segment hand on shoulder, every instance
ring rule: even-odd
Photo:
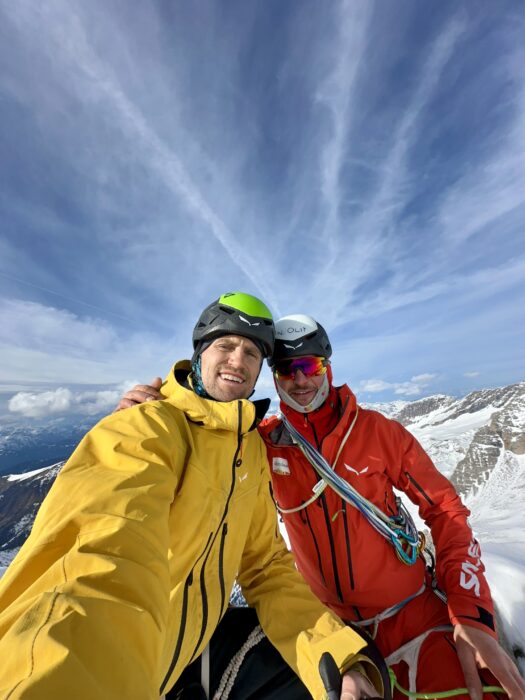
[[[144,402],[155,400],[159,400],[163,398],[159,391],[162,384],[162,379],[159,377],[155,377],[149,385],[142,385],[138,384],[124,394],[121,398],[114,411],[115,412],[126,409]]]

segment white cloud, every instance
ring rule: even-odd
[[[366,392],[377,393],[390,390],[397,395],[408,396],[416,396],[420,394],[437,375],[429,373],[425,373],[411,377],[411,381],[399,382],[387,382],[381,379],[374,379],[364,380],[360,382],[361,391]]]
[[[2,320],[0,327],[0,343],[39,350],[51,351],[67,347],[70,353],[76,355],[100,353],[114,347],[117,343],[117,336],[109,324],[89,317],[81,318],[65,310],[32,302],[15,299],[0,299],[0,313]]]
[[[476,371],[471,371],[469,372],[465,372],[464,375],[465,377],[470,378],[474,378],[479,376],[480,374],[480,372]]]
[[[416,396],[422,393],[423,389],[427,386],[423,383],[405,382],[402,383],[394,384],[393,386],[395,394],[399,395],[408,396]]]
[[[437,376],[436,374],[428,373],[424,373],[412,377],[410,382],[421,383],[427,383],[429,382]]]
[[[20,392],[11,398],[8,405],[10,411],[28,417],[38,418],[52,414],[67,413],[71,405],[72,393],[69,389],[64,388],[60,388],[54,391],[49,391],[38,393]]]
[[[189,328],[186,342],[181,338],[160,337],[146,332],[138,326],[128,333],[118,332],[112,325],[99,319],[78,316],[68,311],[37,303],[14,299],[0,300],[0,349],[2,360],[0,364],[0,381],[11,381],[15,378],[22,383],[34,384],[35,380],[50,382],[55,386],[83,382],[94,384],[108,383],[113,384],[130,376],[148,377],[166,372],[174,361],[185,357],[190,346]]]
[[[67,388],[61,387],[54,390],[39,392],[19,392],[10,399],[8,406],[10,412],[19,414],[25,417],[40,418],[52,415],[69,414],[73,413],[87,415],[94,415],[105,412],[111,412],[124,392],[138,382],[132,380],[121,383],[117,388],[110,390],[75,392]]]
[[[368,380],[362,380],[361,385],[362,390],[374,393],[384,391],[391,388],[392,384],[389,383],[382,380],[374,379]]]

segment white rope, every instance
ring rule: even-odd
[[[310,499],[298,506],[293,508],[286,509],[281,507],[277,504],[277,508],[280,513],[285,514],[289,514],[297,512],[307,507],[319,498],[328,485],[328,483],[322,479],[314,485],[312,490],[314,494]]]
[[[227,700],[232,689],[236,678],[246,655],[250,649],[257,645],[265,636],[260,625],[257,625],[252,631],[243,645],[233,657],[224,672],[217,691],[212,700]]]

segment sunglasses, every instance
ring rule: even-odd
[[[274,374],[277,379],[294,380],[297,372],[300,370],[305,377],[321,376],[326,373],[329,361],[323,357],[314,356],[301,357],[277,361],[274,368]]]

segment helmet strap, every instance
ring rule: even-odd
[[[275,380],[275,383],[279,396],[284,403],[297,412],[305,414],[310,413],[321,407],[329,395],[330,390],[329,371],[323,376],[323,381],[312,401],[308,404],[304,406],[295,401],[291,396],[282,389],[277,380]]]

